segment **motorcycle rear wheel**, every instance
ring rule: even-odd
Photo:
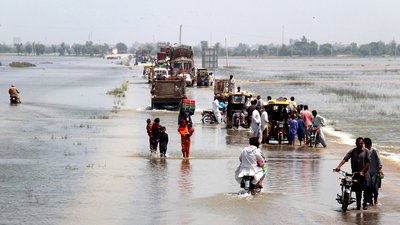
[[[201,119],[203,124],[206,123],[206,124],[210,124],[215,121],[213,119],[210,115],[206,115],[201,118],[203,119]]]
[[[284,135],[280,134],[278,136],[278,144],[282,144],[283,136]]]
[[[313,136],[311,136],[309,141],[309,145],[310,147],[314,147],[315,143],[315,137]]]

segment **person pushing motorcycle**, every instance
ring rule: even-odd
[[[348,152],[339,164],[335,170],[340,171],[341,166],[345,163],[351,158],[351,165],[352,173],[360,173],[354,178],[358,181],[353,184],[352,191],[354,191],[356,194],[357,210],[360,210],[361,206],[361,200],[363,191],[364,191],[363,208],[365,210],[367,209],[368,191],[365,187],[365,180],[364,176],[368,169],[370,164],[370,158],[368,150],[363,146],[364,142],[362,137],[358,137],[356,140],[356,147]]]
[[[311,122],[312,126],[315,127],[319,128],[319,140],[321,144],[322,144],[325,149],[327,146],[324,135],[321,128],[324,126],[325,126],[325,122],[326,120],[322,116],[318,115],[317,111],[315,110],[312,111],[313,118]],[[309,136],[310,138],[310,135]]]
[[[245,176],[253,176],[252,184],[257,188],[261,189],[263,180],[265,176],[266,169],[265,158],[259,148],[259,142],[257,137],[250,137],[249,142],[250,146],[245,147],[242,151],[239,157],[240,163],[238,167],[235,172],[235,177],[236,181],[240,184],[242,183],[242,178]]]

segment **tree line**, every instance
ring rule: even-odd
[[[260,44],[250,46],[244,43],[239,43],[238,46],[225,48],[221,43],[217,42],[212,47],[216,49],[219,56],[225,56],[227,50],[229,56],[262,57],[298,56],[303,57],[316,57],[341,56],[339,55],[366,57],[371,56],[377,57],[390,56],[397,56],[400,51],[400,46],[394,40],[387,44],[381,41],[358,45],[357,43],[344,44],[338,43],[327,43],[319,44],[314,41],[309,40],[304,36],[298,40],[292,38],[289,44],[270,44],[266,45]],[[120,42],[113,46],[106,44],[95,44],[89,40],[84,44],[74,44],[70,45],[63,42],[59,44],[45,45],[40,43],[30,42],[23,44],[16,44],[12,45],[0,44],[0,53],[13,53],[27,55],[32,55],[55,54],[62,56],[101,56],[106,54],[110,54],[113,48],[117,48],[119,53],[134,53],[138,51],[145,54],[156,55],[158,50],[156,43],[146,43],[142,44],[138,43],[133,44],[129,49],[125,43]],[[201,56],[201,50],[204,45],[204,41],[192,47],[196,56]]]
[[[0,44],[0,53],[15,53],[19,55],[33,55],[56,54],[62,56],[101,56],[110,53],[111,49],[108,44],[95,44],[88,40],[85,44],[74,44],[70,45],[63,42],[60,44],[45,45],[40,43],[32,43],[28,42],[24,44],[20,43],[12,45]],[[117,48],[119,53],[127,53],[128,47],[123,43],[119,43],[114,46]]]

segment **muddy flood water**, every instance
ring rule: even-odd
[[[234,172],[239,163],[238,156],[251,135],[247,129],[226,129],[224,125],[203,125],[200,120],[200,111],[211,107],[213,88],[188,88],[188,97],[196,100],[196,113],[193,117],[195,133],[192,138],[191,159],[181,159],[180,138],[177,132],[177,112],[149,109],[150,101],[149,85],[143,77],[141,66],[126,67],[101,59],[65,57],[21,57],[1,56],[3,66],[13,61],[27,61],[37,64],[35,68],[20,68],[0,67],[0,224],[55,224],[59,225],[80,224],[90,225],[129,224],[382,224],[397,224],[400,219],[400,194],[398,109],[400,108],[398,87],[400,66],[397,60],[377,59],[285,59],[259,60],[237,59],[229,63],[232,67],[215,71],[217,78],[227,78],[229,74],[233,74],[241,88],[263,96],[295,96],[298,104],[307,104],[330,121],[326,129],[328,148],[291,147],[286,145],[263,145],[261,149],[268,159],[268,169],[263,192],[255,196],[240,194],[241,190],[234,178]],[[356,210],[353,203],[344,214],[335,199],[340,189],[338,175],[332,172],[348,150],[354,147],[354,139],[359,136],[370,136],[381,151],[385,176],[380,193],[380,204],[364,210]],[[166,127],[170,140],[166,158],[150,157],[145,119],[160,117],[162,125]],[[10,106],[7,90],[14,83],[21,92],[22,105]],[[128,89],[122,99],[105,93],[121,85],[128,81]],[[361,97],[348,89],[369,90]],[[350,172],[350,162],[341,168]]]

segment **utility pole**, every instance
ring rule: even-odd
[[[228,51],[227,44],[227,40],[225,37],[225,45],[226,59],[226,67],[230,66],[228,64]]]
[[[179,44],[181,44],[182,30],[182,24],[180,25],[179,36]]]
[[[284,44],[284,25],[282,25],[282,47]]]

